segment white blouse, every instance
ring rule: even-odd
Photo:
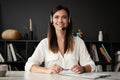
[[[51,52],[48,48],[48,39],[46,38],[42,40],[41,41],[36,48],[33,54],[28,60],[25,65],[25,71],[30,71],[31,68],[33,64],[41,65],[43,61],[45,63],[45,67],[50,67],[55,64],[57,64],[64,68],[65,69],[69,69],[74,65],[79,63],[82,66],[84,66],[88,64],[90,65],[92,69],[91,71],[95,71],[96,66],[95,65],[94,61],[91,58],[88,52],[84,42],[81,38],[77,37],[74,37],[74,39],[75,43],[73,52],[67,51],[66,52],[64,55],[64,57],[62,56],[60,52],[56,53]]]

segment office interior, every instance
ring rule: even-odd
[[[113,59],[111,63],[106,63],[104,64],[114,65],[110,71],[115,71],[114,69],[116,64],[115,59],[117,51],[120,51],[120,38],[119,33],[120,33],[119,29],[120,23],[119,25],[120,20],[120,16],[119,11],[120,9],[118,0],[0,0],[0,35],[2,34],[2,32],[8,29],[13,29],[18,30],[21,34],[21,38],[17,41],[23,40],[23,42],[19,42],[26,46],[27,44],[26,40],[27,41],[31,40],[31,41],[30,45],[34,44],[37,45],[39,41],[48,36],[47,35],[48,22],[50,19],[50,12],[52,8],[60,4],[68,7],[70,11],[70,15],[74,26],[73,27],[73,32],[76,32],[79,28],[83,34],[82,37],[82,39],[86,42],[87,48],[93,43],[99,44],[98,37],[99,31],[102,31],[103,35],[103,41],[100,43],[105,43],[105,45],[110,55]],[[28,57],[24,57],[26,59],[25,61],[18,64],[17,63],[7,63],[9,64],[13,64],[13,65],[17,64],[17,66],[22,67],[22,69],[20,67],[20,70],[25,70],[23,68],[29,56],[33,55],[31,54],[33,53],[28,54],[25,50],[23,51],[27,53],[24,55],[28,55]],[[33,20],[32,21],[32,25],[33,33],[32,40],[28,38],[28,36],[26,39],[26,32],[28,35],[29,31],[29,27],[30,23],[29,19]],[[4,45],[4,47],[7,42],[7,41],[2,39],[2,37],[0,36],[0,48],[2,49],[6,48],[1,47]],[[20,47],[22,49],[26,47],[24,47]],[[6,58],[6,55],[3,56]],[[96,63],[99,64],[99,63],[100,62]],[[8,41],[11,42],[13,41]],[[5,50],[3,52],[5,51],[6,52]]]

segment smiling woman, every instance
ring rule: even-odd
[[[69,20],[67,12],[64,10],[60,10],[54,14],[53,17],[53,26],[54,26],[56,30],[62,30],[62,29],[67,27],[68,23],[68,18]]]
[[[72,22],[70,18],[70,13],[67,7],[66,7],[59,5],[52,9],[50,16],[50,19],[48,27],[48,31],[47,38],[43,39],[38,45],[35,50],[33,54],[28,60],[25,66],[25,71],[37,72],[44,73],[59,73],[64,70],[67,69],[71,70],[71,71],[79,74],[82,73],[87,72],[91,72],[95,71],[95,67],[96,69],[94,62],[91,58],[88,52],[84,42],[81,38],[77,37],[74,37],[72,34],[72,26],[73,28]],[[42,62],[45,62],[45,67],[39,66],[40,64],[41,66]]]

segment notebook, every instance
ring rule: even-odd
[[[100,78],[109,77],[111,75],[107,73],[100,73],[94,72],[86,73],[78,74],[73,72],[69,70],[70,71],[63,71],[58,74],[66,76],[78,77],[83,78],[96,79]]]

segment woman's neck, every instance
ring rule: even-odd
[[[56,31],[56,35],[58,40],[65,40],[65,37],[66,31]]]
[[[64,39],[65,37],[66,31],[61,31],[63,30],[57,31],[56,29],[56,33],[57,39],[61,40],[59,39]]]

